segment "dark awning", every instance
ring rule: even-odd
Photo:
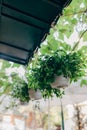
[[[21,64],[27,64],[35,49],[40,46],[41,42],[46,38],[47,33],[48,33],[52,23],[54,23],[55,24],[59,18],[60,14],[61,14],[64,7],[68,5],[71,1],[72,0],[0,0],[0,58],[15,62]]]

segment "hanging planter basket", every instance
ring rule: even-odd
[[[32,89],[29,90],[29,95],[30,99],[34,100],[38,100],[42,98],[41,92],[38,90],[36,91]]]
[[[54,88],[65,88],[69,86],[69,78],[67,78],[62,75],[59,76],[55,75],[55,79],[53,83],[51,83],[51,87]]]

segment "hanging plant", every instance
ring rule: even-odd
[[[70,84],[73,80],[74,82],[78,81],[81,78],[86,75],[87,63],[87,46],[85,46],[79,49],[79,50],[77,49],[78,43],[78,41],[72,49],[68,44],[64,43],[59,43],[58,48],[54,51],[50,49],[51,50],[47,52],[49,53],[44,54],[46,53],[36,56],[36,60],[34,57],[34,59],[31,63],[32,66],[29,66],[28,69],[27,77],[28,79],[29,88],[31,88],[35,90],[39,89],[44,97],[51,97],[55,94],[57,97],[61,97],[64,92],[59,88],[63,87],[67,87],[69,82]],[[65,84],[61,83],[63,84],[59,85],[60,79],[62,77],[66,79],[64,82]],[[57,86],[53,86],[55,81],[56,76],[57,77],[59,78],[58,84],[55,85]],[[65,82],[66,80],[66,83]]]
[[[14,99],[15,98],[19,99],[19,100],[21,103],[26,102],[28,102],[30,99],[28,91],[28,84],[27,83],[23,81],[18,81],[20,82],[15,82],[12,88],[11,95]]]
[[[15,98],[19,100],[21,104],[28,103],[30,99],[31,100],[37,100],[42,98],[41,92],[38,90],[37,91],[33,89],[29,89],[28,86],[28,84],[24,81],[17,81],[16,83],[15,81],[11,91],[11,95],[14,99]]]

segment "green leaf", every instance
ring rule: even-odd
[[[80,84],[81,88],[83,85],[87,85],[87,79],[83,79]]]
[[[73,18],[71,21],[73,25],[76,25],[77,21],[77,19]]]
[[[70,45],[65,43],[61,43],[61,45],[65,51],[70,51],[71,50],[71,46]]]
[[[83,41],[85,42],[86,41],[87,43],[87,31],[83,36]]]
[[[86,55],[87,55],[87,44],[86,46],[82,46],[80,50],[78,51],[83,53]]]
[[[50,49],[48,45],[42,45],[40,51],[43,55],[44,54],[48,53]]]
[[[85,5],[87,8],[87,0],[84,0]]]
[[[53,38],[50,42],[49,40],[49,43],[48,43],[50,47],[53,51],[56,51],[58,48],[58,41]]]
[[[68,30],[63,28],[59,30],[61,34],[62,33],[64,33]]]

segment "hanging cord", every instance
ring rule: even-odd
[[[33,106],[34,114],[34,121],[33,130],[36,130],[37,129],[36,118],[36,112],[39,111],[40,111],[40,102],[38,101],[37,100]]]
[[[36,130],[36,115],[37,105],[37,101],[33,106],[34,113],[33,116],[34,123],[33,126],[33,130]]]
[[[48,130],[50,130],[50,99],[48,99]]]
[[[60,97],[60,101],[61,113],[61,118],[62,130],[65,130],[64,123],[64,118],[63,107],[61,98]]]
[[[73,52],[76,48],[77,49],[81,39],[83,36],[87,31],[87,29],[83,31],[79,39],[73,47],[72,50]]]

